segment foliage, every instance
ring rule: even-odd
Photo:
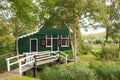
[[[5,55],[7,56],[1,56],[0,59],[0,73],[1,73],[7,70],[7,65],[6,58],[10,57],[10,55]]]
[[[96,74],[97,80],[119,80],[120,78],[119,74],[120,76],[120,65],[113,63],[103,63],[98,65],[91,64],[90,67],[90,68],[94,70]]]
[[[13,51],[13,49],[14,37],[10,34],[12,33],[12,29],[5,20],[0,20],[0,55],[6,53]]]
[[[83,43],[81,47],[80,53],[82,54],[86,54],[85,55],[89,53],[90,51],[91,53],[92,48],[89,44],[85,44]]]
[[[84,23],[81,21],[80,20],[84,18],[87,18],[98,9],[96,8],[98,4],[97,1],[93,0],[45,0],[43,1],[42,2],[42,8],[45,10],[48,17],[45,19],[45,23],[49,25],[60,27],[62,27],[59,25],[64,24],[66,24],[69,30],[70,30],[69,35],[69,36],[71,40],[71,45],[73,53],[74,58],[74,62],[76,62],[76,54],[77,50],[79,50],[77,45],[77,43],[78,45],[81,41],[80,27],[82,27],[81,25]],[[77,42],[78,38],[79,39],[78,43]]]
[[[96,39],[95,42],[95,44],[102,44],[102,40],[100,39]]]
[[[8,15],[9,16],[5,15],[7,23],[9,23],[9,25],[12,29],[12,32],[15,38],[15,44],[16,50],[15,48],[17,55],[19,51],[18,50],[18,37],[22,35],[32,31],[35,30],[35,25],[37,24],[36,15],[34,14],[36,9],[36,7],[33,2],[32,0],[26,0],[28,1],[22,0],[5,0],[6,5],[4,4],[2,6],[6,6],[6,7],[4,10],[4,14],[6,13],[10,14]],[[5,3],[3,2],[5,1],[1,1],[1,2]]]
[[[85,43],[94,44],[101,44],[103,41],[105,37],[105,33],[104,32],[100,33],[88,34],[84,35],[83,38]]]
[[[68,55],[68,59],[73,59],[73,55],[72,50],[65,50],[67,51],[63,51]]]
[[[6,58],[8,58],[12,57],[12,54],[14,53],[10,53],[8,54],[7,54],[0,56],[0,73],[2,73],[6,71],[7,71],[7,63]],[[16,64],[11,66],[11,70],[12,70],[18,67],[19,64]],[[10,63],[17,61],[15,60],[17,59],[14,59],[10,60]]]
[[[87,67],[81,63],[78,64],[70,66],[71,67],[67,69],[64,67],[60,67],[55,69],[53,68],[48,68],[48,67],[42,72],[41,77],[42,80],[94,80],[95,78],[93,71],[92,71]]]
[[[106,60],[111,60],[115,59],[113,60],[118,59],[118,49],[117,44],[107,44],[106,48],[104,50],[103,48],[97,52],[92,52],[94,56],[95,55],[97,57],[99,57]]]
[[[21,77],[12,77],[8,79],[4,79],[7,80],[39,80],[41,79],[37,79],[28,77],[23,76]]]

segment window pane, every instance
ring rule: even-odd
[[[68,36],[66,35],[62,35],[62,38],[68,38]]]
[[[62,45],[68,45],[68,39],[62,39]]]
[[[57,38],[58,36],[57,35],[53,35],[53,38]]]
[[[51,46],[51,39],[47,39],[47,46]]]
[[[51,35],[47,35],[47,38],[51,38]]]

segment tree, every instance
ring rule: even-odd
[[[81,34],[79,34],[80,30],[80,23],[81,25],[80,20],[82,19],[81,16],[83,16],[83,15],[88,17],[91,16],[86,13],[91,13],[95,11],[96,10],[97,2],[98,1],[90,0],[44,0],[42,3],[42,9],[45,10],[47,16],[44,20],[46,24],[53,25],[53,26],[57,25],[58,27],[62,27],[60,25],[62,24],[60,23],[66,24],[69,30],[69,34],[71,41],[72,49],[74,58],[74,62],[76,62],[76,54],[77,40],[77,36]]]
[[[116,1],[118,0],[114,1],[116,0],[106,0],[108,1],[101,0],[99,9],[97,10],[99,10],[95,17],[96,19],[96,21],[98,21],[102,27],[106,29],[106,33],[105,40],[103,46],[103,53],[105,48],[106,48],[107,41],[108,43],[108,38],[114,36],[112,35],[118,34],[119,29],[118,26],[116,27],[115,23],[116,24],[118,24],[120,19],[120,13],[119,6],[120,8],[119,4],[120,3]],[[118,28],[118,31],[115,30],[117,30]],[[115,31],[117,32],[112,32]]]
[[[30,29],[31,29],[35,27],[34,23],[36,22],[36,19],[34,15],[34,10],[36,10],[36,8],[32,1],[33,0],[7,0],[7,3],[11,6],[5,6],[8,8],[4,9],[9,12],[10,15],[11,13],[11,17],[7,20],[11,23],[8,23],[12,26],[13,30],[13,31],[15,38],[16,51],[17,55],[19,54],[18,47],[18,37],[21,35],[25,34],[27,30],[27,32],[30,32],[29,28]]]
[[[12,33],[12,29],[7,22],[2,16],[3,15],[0,15],[1,19],[0,20],[0,49],[1,53],[6,53],[13,50],[13,46],[14,38],[11,34]]]
[[[113,27],[115,22],[116,23],[118,20],[119,22],[119,16],[120,18],[119,14],[120,16],[118,6],[117,4],[119,3],[115,2],[115,0],[111,0],[103,1],[105,0],[100,0],[98,12],[95,14],[94,19],[95,20],[97,21],[95,22],[99,22],[100,27],[101,27],[106,29],[106,33],[105,40],[103,46],[104,49],[106,46],[107,41],[108,43],[108,39],[112,33],[111,32],[111,31]]]

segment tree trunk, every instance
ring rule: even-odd
[[[17,36],[15,42],[16,46],[15,44],[16,50],[16,54],[19,55],[18,46],[18,38]]]
[[[109,32],[109,28],[107,26],[106,31],[106,33],[105,40],[103,44],[103,49],[107,48],[106,47],[106,43],[108,42],[109,33],[107,32]]]
[[[76,33],[74,28],[74,31],[71,33],[70,31],[70,27],[69,29],[69,33],[71,44],[72,51],[73,55],[74,63],[76,63]],[[73,36],[75,37],[72,37],[72,33],[73,33]],[[73,38],[73,39],[72,40],[72,38]]]
[[[104,51],[106,47],[106,45],[108,42],[109,32],[109,28],[107,26],[106,31],[105,41],[103,43],[103,47],[102,48],[104,54],[106,52]]]
[[[74,59],[74,63],[76,63],[76,40],[77,42],[76,37],[76,31],[74,29],[74,53],[73,51]]]
[[[119,55],[119,61],[120,59],[120,39],[118,45],[119,43],[119,51],[118,49],[119,53],[118,52]]]
[[[76,63],[76,40],[77,42],[76,37],[76,30],[74,26],[74,28],[73,37],[74,35],[73,40],[73,55],[74,63]]]
[[[19,32],[18,31],[18,25],[17,24],[18,22],[16,17],[14,21],[15,25],[15,38],[16,38],[15,42],[16,54],[19,55],[18,46],[18,36]]]

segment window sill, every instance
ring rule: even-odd
[[[69,47],[69,45],[61,45],[61,47]]]

